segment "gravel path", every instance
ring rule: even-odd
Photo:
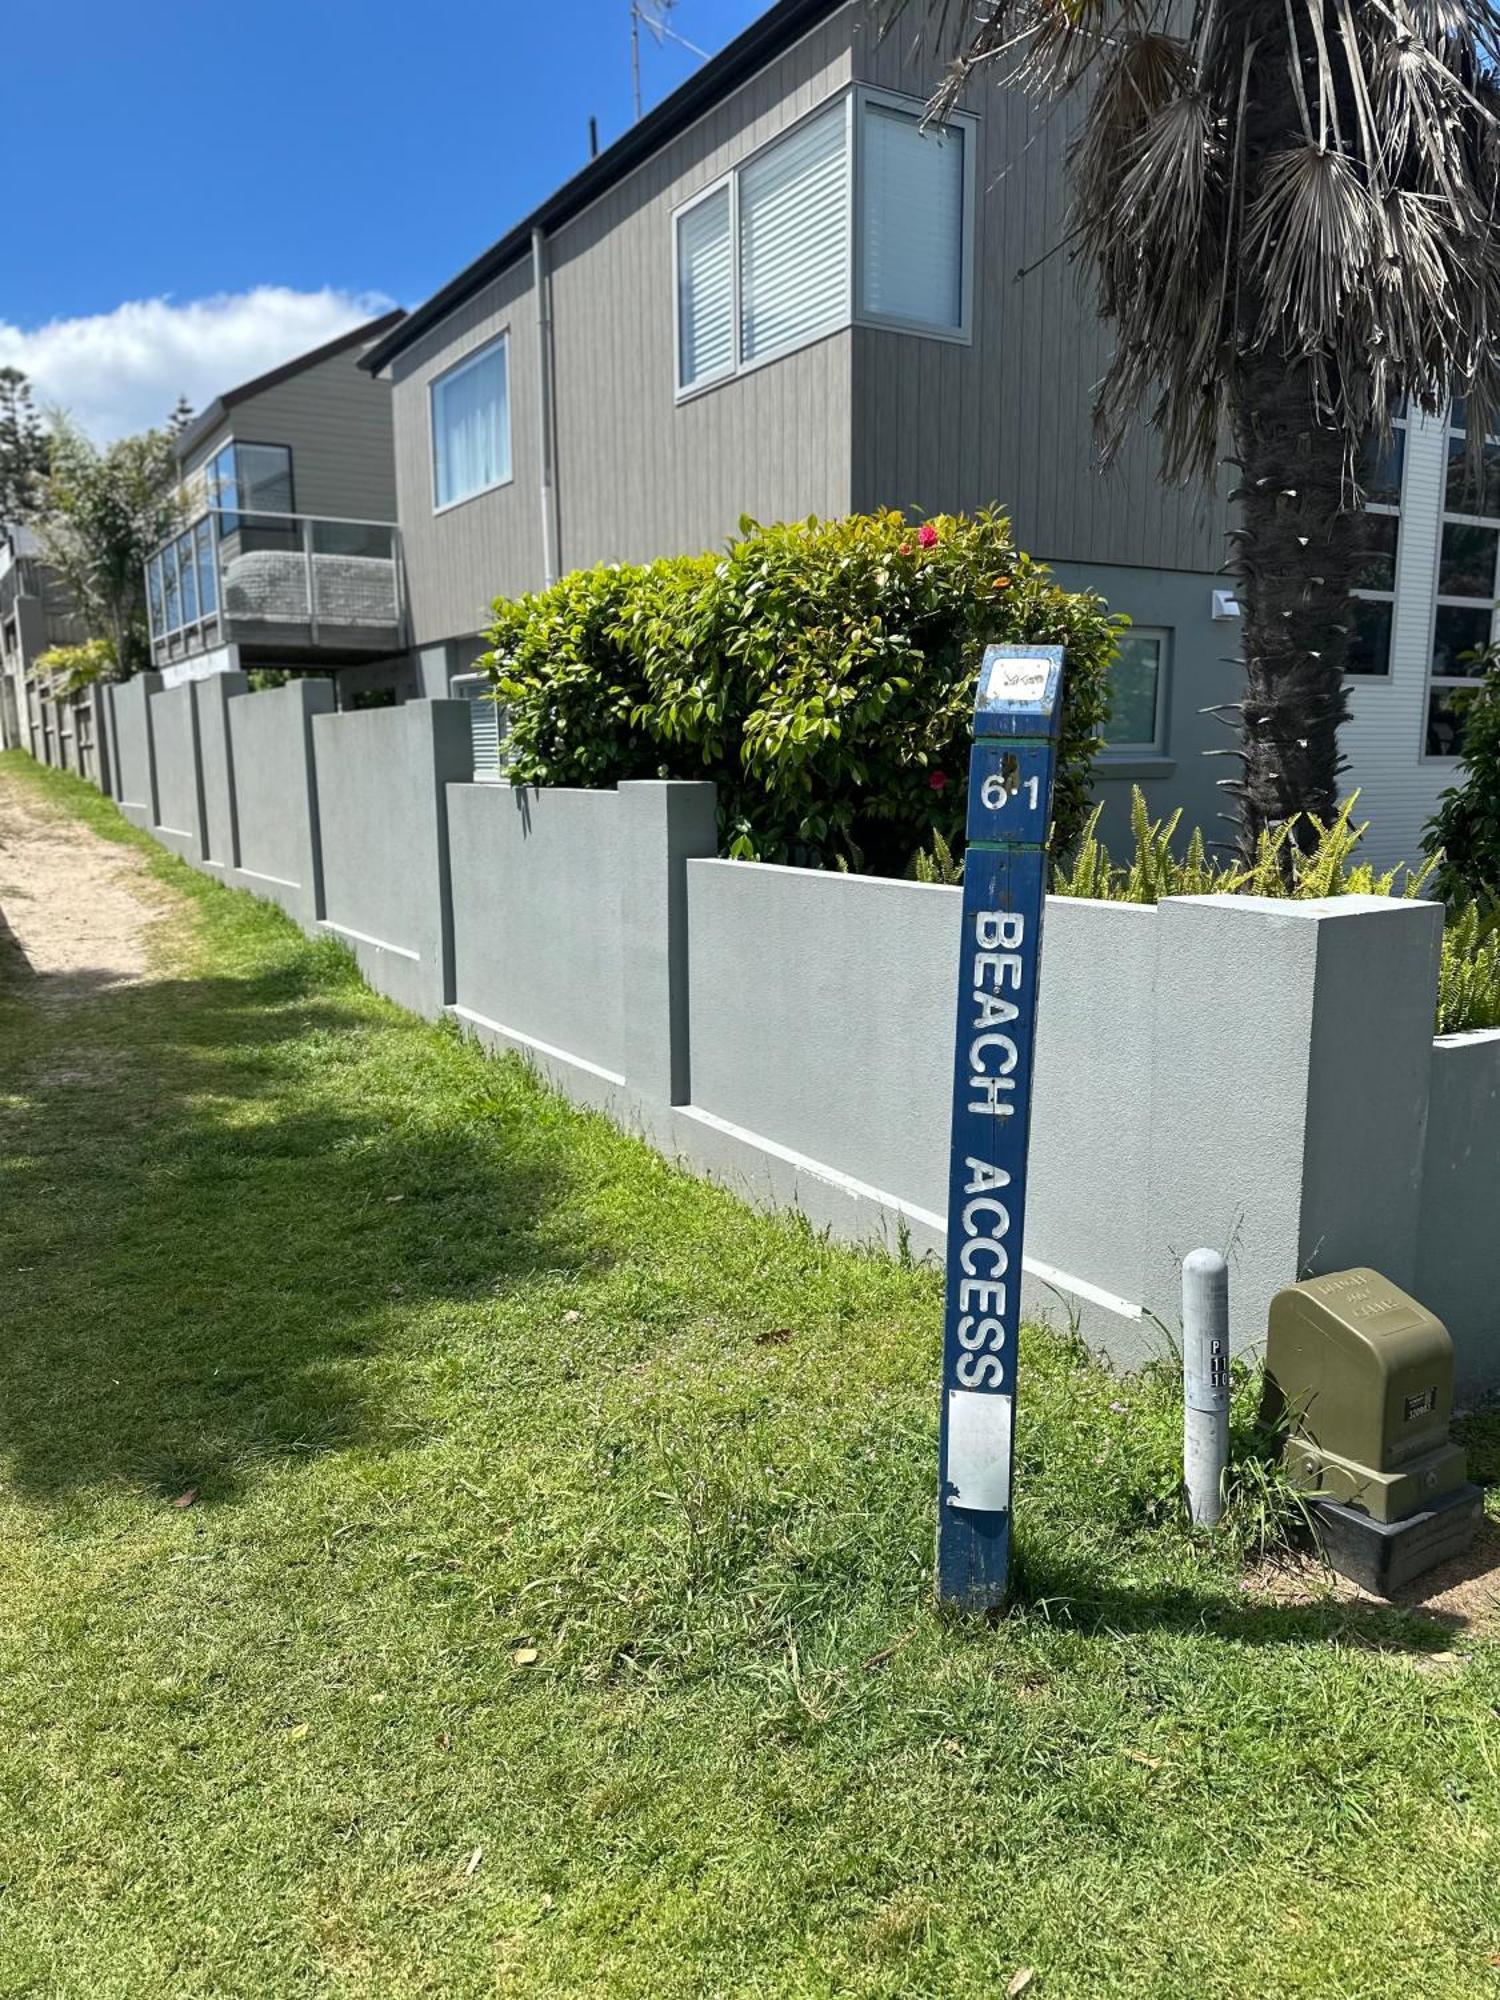
[[[0,771],[0,981],[45,1004],[67,1002],[146,978],[150,962],[149,932],[164,914],[141,855],[131,849],[105,840],[59,811],[14,773]]]

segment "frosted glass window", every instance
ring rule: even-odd
[[[861,310],[868,315],[958,331],[963,325],[965,130],[957,125],[923,127],[919,115],[876,102],[864,104],[861,201]]]
[[[740,321],[742,362],[752,362],[844,323],[848,316],[850,285],[849,170],[846,107],[841,103],[807,122],[740,171]]]
[[[434,381],[431,390],[435,506],[443,508],[507,481],[511,475],[507,342],[503,337]]]
[[[731,187],[727,184],[677,218],[679,364],[679,388],[689,388],[730,371],[734,366],[734,279],[732,254]]]
[[[1153,750],[1160,748],[1161,706],[1165,637],[1136,631],[1122,635],[1116,657],[1109,674],[1111,713],[1101,732],[1106,749],[1111,752]]]

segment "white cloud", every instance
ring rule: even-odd
[[[392,302],[378,295],[357,296],[330,288],[305,293],[273,285],[183,303],[164,298],[125,302],[108,313],[56,321],[28,330],[0,321],[0,364],[20,368],[30,379],[39,406],[61,405],[98,442],[164,422],[181,394],[199,411],[220,393],[313,348],[388,307]]]

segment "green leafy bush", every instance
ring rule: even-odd
[[[114,647],[108,639],[94,638],[80,643],[54,646],[38,654],[35,661],[36,671],[47,676],[53,696],[68,697],[99,680],[112,677],[117,665]]]
[[[1485,656],[1487,669],[1470,702],[1465,719],[1463,752],[1459,760],[1461,783],[1442,792],[1437,812],[1424,830],[1423,849],[1437,864],[1436,885],[1445,900],[1459,901],[1467,897],[1500,898],[1500,656],[1492,648]]]
[[[1073,857],[1054,871],[1052,894],[1121,902],[1153,903],[1169,895],[1236,894],[1307,899],[1347,894],[1418,897],[1431,892],[1443,873],[1442,856],[1432,854],[1421,869],[1398,867],[1381,873],[1354,858],[1368,825],[1352,821],[1358,793],[1344,802],[1336,818],[1326,825],[1309,815],[1319,838],[1307,852],[1293,842],[1290,822],[1262,837],[1253,863],[1213,859],[1196,828],[1180,856],[1173,845],[1183,813],[1152,822],[1139,787],[1133,789],[1131,818],[1134,852],[1129,862],[1117,865],[1096,837],[1102,806],[1092,812]],[[1500,1026],[1500,906],[1490,899],[1469,899],[1448,905],[1442,943],[1436,1028],[1440,1034]]]
[[[1061,643],[1068,659],[1055,811],[1057,843],[1066,848],[1085,821],[1089,770],[1108,709],[1107,673],[1119,624],[1096,596],[1066,592],[1013,544],[1008,519],[992,509],[973,518],[939,516],[917,528],[897,512],[763,527],[747,520],[726,553],[577,571],[543,593],[497,603],[486,665],[509,712],[512,777],[527,784],[597,787],[640,776],[709,777],[717,783],[724,846],[731,856],[901,874],[935,829],[951,848],[962,845],[974,678],[986,642]]]

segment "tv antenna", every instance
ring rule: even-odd
[[[632,86],[635,120],[639,120],[642,114],[640,67],[640,31],[643,25],[659,47],[670,41],[702,59],[707,59],[707,52],[680,35],[672,26],[669,17],[677,0],[631,0],[630,17]]]

